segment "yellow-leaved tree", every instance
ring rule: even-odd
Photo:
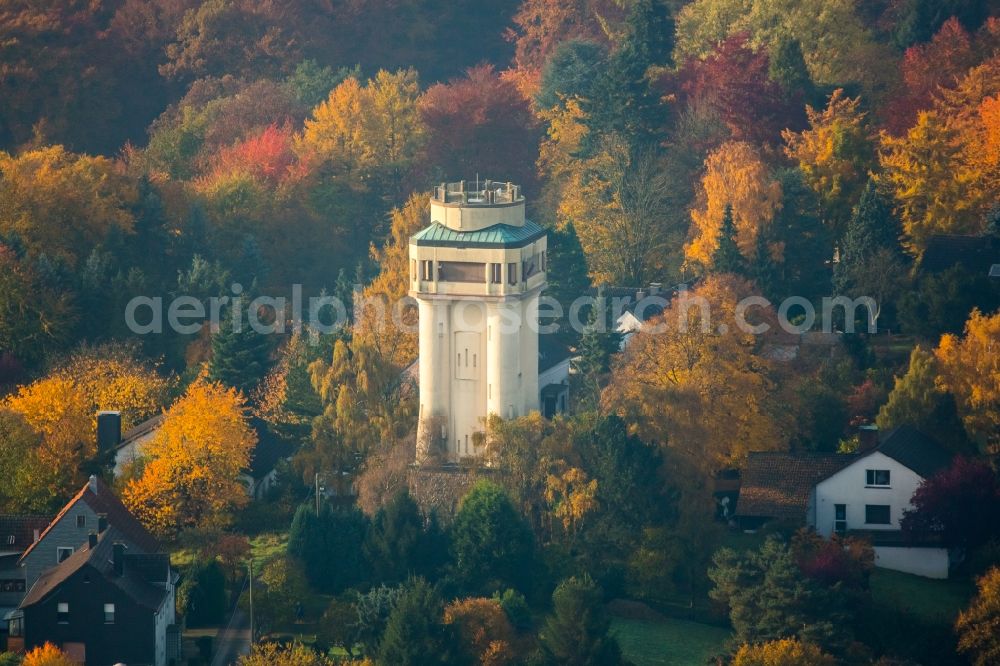
[[[938,387],[954,394],[962,421],[969,436],[987,451],[994,455],[1000,453],[1000,313],[988,317],[977,310],[972,312],[965,326],[964,337],[948,334],[943,336],[935,352],[940,374],[937,379]]]
[[[96,438],[96,413],[101,410],[121,411],[125,430],[161,409],[170,386],[170,380],[163,378],[152,365],[139,361],[128,347],[105,346],[91,348],[85,347],[63,359],[48,375],[30,384],[22,386],[2,403],[3,407],[22,416],[25,421],[39,436],[40,443],[35,454],[39,464],[30,466],[30,478],[24,480],[24,487],[29,495],[45,494],[55,498],[64,498],[85,480],[84,463],[94,458],[97,453]]]
[[[786,397],[780,392],[780,366],[766,355],[770,336],[739,329],[735,313],[741,300],[753,294],[751,284],[729,275],[712,276],[690,293],[676,297],[658,319],[650,321],[661,329],[636,335],[613,368],[612,378],[602,397],[604,404],[635,425],[641,439],[664,444],[706,475],[719,468],[740,463],[749,450],[777,450],[786,446],[794,423]],[[773,309],[758,304],[745,313],[750,325],[768,324],[771,334],[777,329]]]
[[[732,666],[834,666],[837,662],[833,657],[825,653],[818,647],[809,643],[804,643],[794,638],[785,638],[758,644],[746,644],[741,646],[733,658]]]
[[[94,457],[97,450],[92,406],[73,379],[56,374],[19,388],[5,403],[5,407],[21,415],[31,428],[40,435],[37,453],[41,478],[33,478],[27,485],[45,490],[55,496],[65,497],[83,481],[80,469],[85,461]]]
[[[783,136],[786,142],[786,154],[797,163],[810,187],[818,194],[823,205],[824,220],[835,232],[841,232],[858,200],[868,178],[868,174],[874,163],[873,137],[866,121],[866,114],[860,110],[860,98],[848,98],[841,88],[831,94],[826,108],[821,111],[807,105],[809,127],[798,134],[785,129]]]
[[[1000,132],[997,128],[1000,110],[1000,55],[971,70],[954,89],[942,90],[931,110],[920,113],[914,126],[902,137],[883,134],[880,158],[884,180],[894,195],[904,231],[904,243],[913,255],[921,256],[931,236],[937,234],[975,234],[984,231],[987,211],[1000,199]]]
[[[780,183],[772,178],[768,168],[755,148],[747,142],[726,142],[706,158],[705,167],[697,200],[691,212],[690,242],[685,246],[686,261],[711,268],[714,253],[718,247],[726,206],[731,206],[736,233],[735,240],[741,254],[748,259],[755,256],[757,249],[757,236],[768,228],[782,204],[782,189]],[[768,248],[775,260],[782,260],[783,247]]]
[[[959,636],[958,648],[960,652],[968,655],[975,666],[987,666],[1000,663],[1000,567],[994,566],[977,581],[978,593],[973,599],[968,609],[961,612],[956,622],[955,628]]]
[[[57,145],[22,152],[14,156],[0,151],[0,235],[16,233],[29,250],[61,257],[73,264],[84,260],[87,253],[113,229],[127,233],[132,230],[134,219],[129,208],[138,196],[134,185],[122,172],[116,163],[106,158],[74,154]]]
[[[244,400],[237,391],[199,377],[167,411],[160,429],[144,448],[142,475],[126,484],[122,498],[129,509],[153,532],[163,537],[173,537],[183,528],[212,526],[225,522],[232,510],[244,505],[248,498],[240,475],[249,465],[258,438],[249,424]]]
[[[404,368],[416,359],[418,349],[416,303],[403,300],[408,296],[410,267],[409,252],[409,238],[429,222],[427,195],[413,193],[403,207],[392,210],[390,237],[382,248],[371,247],[370,253],[373,261],[379,266],[379,273],[363,291],[361,302],[369,307],[360,307],[354,328],[354,338],[375,349],[395,367]]]
[[[307,165],[330,163],[339,171],[360,176],[374,168],[403,168],[412,161],[420,147],[425,132],[416,106],[420,91],[415,69],[392,72],[381,70],[364,85],[355,77],[348,77],[331,92],[329,97],[313,110],[312,117],[306,120],[303,132],[295,141],[296,152]]]
[[[593,281],[599,283],[642,285],[666,271],[672,239],[671,213],[672,183],[658,157],[651,151],[634,149],[621,137],[612,135],[605,138],[596,152],[586,159],[560,163],[559,151],[553,148],[544,155],[554,169],[569,169],[559,197],[558,219],[561,226],[573,223],[580,240]]]

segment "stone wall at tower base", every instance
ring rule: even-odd
[[[407,479],[409,492],[411,496],[426,515],[434,512],[442,523],[449,523],[456,513],[459,503],[475,482],[481,479],[495,478],[496,473],[488,468],[446,464],[446,465],[423,466],[415,465],[410,468]]]

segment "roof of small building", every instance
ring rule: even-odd
[[[140,605],[155,610],[159,608],[167,592],[166,588],[158,584],[170,579],[169,555],[144,553],[132,554],[126,552],[122,576],[114,572],[113,544],[125,542],[125,535],[114,527],[109,527],[97,537],[97,545],[91,548],[89,543],[77,550],[60,564],[48,570],[40,576],[20,604],[19,608],[25,608],[43,601],[80,570],[88,566],[102,578],[120,589]]]
[[[572,357],[572,352],[562,339],[558,336],[554,334],[542,334],[540,333],[538,337],[538,351],[539,355],[538,372],[542,373],[568,360]]]
[[[884,437],[880,437],[880,443],[874,450],[892,458],[924,478],[928,478],[951,464],[953,457],[937,440],[923,433],[912,425],[902,425],[887,432]]]
[[[856,455],[846,454],[802,452],[798,453],[774,452],[750,452],[743,475],[736,510],[738,516],[804,521],[811,492],[816,483],[856,459]]]
[[[959,264],[970,272],[988,275],[993,264],[1000,263],[1000,240],[990,235],[976,236],[971,235],[939,234],[930,237],[920,263],[920,270],[927,273],[939,273]]]
[[[23,553],[35,540],[36,530],[39,535],[45,530],[52,520],[51,516],[24,514],[20,515],[0,515],[0,554]]]
[[[495,247],[512,248],[524,246],[544,236],[547,232],[544,228],[530,220],[525,220],[523,227],[504,224],[498,224],[479,230],[463,232],[455,230],[438,223],[433,223],[411,237],[411,242],[419,246],[450,247],[454,246],[471,247]]]
[[[159,548],[157,540],[129,511],[113,491],[98,477],[92,476],[79,492],[67,503],[41,534],[38,540],[31,544],[21,556],[21,560],[28,556],[37,544],[44,540],[49,531],[64,518],[69,511],[80,501],[86,502],[95,513],[106,515],[109,524],[117,529],[127,541],[147,552],[156,552]]]

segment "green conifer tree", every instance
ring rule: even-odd
[[[235,318],[231,312],[226,316],[219,329],[211,338],[212,355],[208,368],[209,378],[236,389],[245,395],[249,396],[269,370],[272,347],[270,336],[256,331],[252,328],[244,310],[241,317]]]
[[[588,574],[580,578],[573,577],[562,582],[552,595],[553,610],[540,634],[543,651],[549,663],[568,666],[587,665],[612,666],[623,663],[620,648],[615,638],[609,635],[610,620],[603,603],[601,591]]]
[[[746,262],[736,243],[736,231],[731,204],[726,204],[724,211],[722,223],[719,234],[719,243],[712,257],[713,272],[720,273],[730,273],[740,275],[744,275],[746,271]]]

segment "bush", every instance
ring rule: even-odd
[[[363,581],[366,577],[367,569],[362,553],[362,546],[368,525],[367,518],[357,509],[334,510],[324,505],[318,517],[313,507],[303,504],[296,512],[289,534],[288,553],[302,562],[305,574],[310,584],[322,592],[336,594]]]
[[[610,618],[604,605],[601,591],[588,575],[581,578],[572,577],[562,582],[552,595],[553,611],[540,634],[540,639],[544,654],[551,663],[560,665],[597,664],[611,666],[622,663],[620,648],[615,638],[609,634]]]
[[[813,644],[803,643],[793,638],[788,638],[755,645],[742,645],[733,658],[732,666],[834,666],[836,661]]]
[[[532,534],[530,528],[516,510],[509,498],[501,487],[488,481],[478,481],[463,500],[451,528],[451,545],[456,572],[470,591],[491,593],[502,587],[524,588],[532,567]]]
[[[185,575],[177,591],[177,606],[181,614],[185,616],[187,625],[195,627],[221,624],[226,610],[225,575],[219,563],[214,560],[201,560],[194,563]]]

